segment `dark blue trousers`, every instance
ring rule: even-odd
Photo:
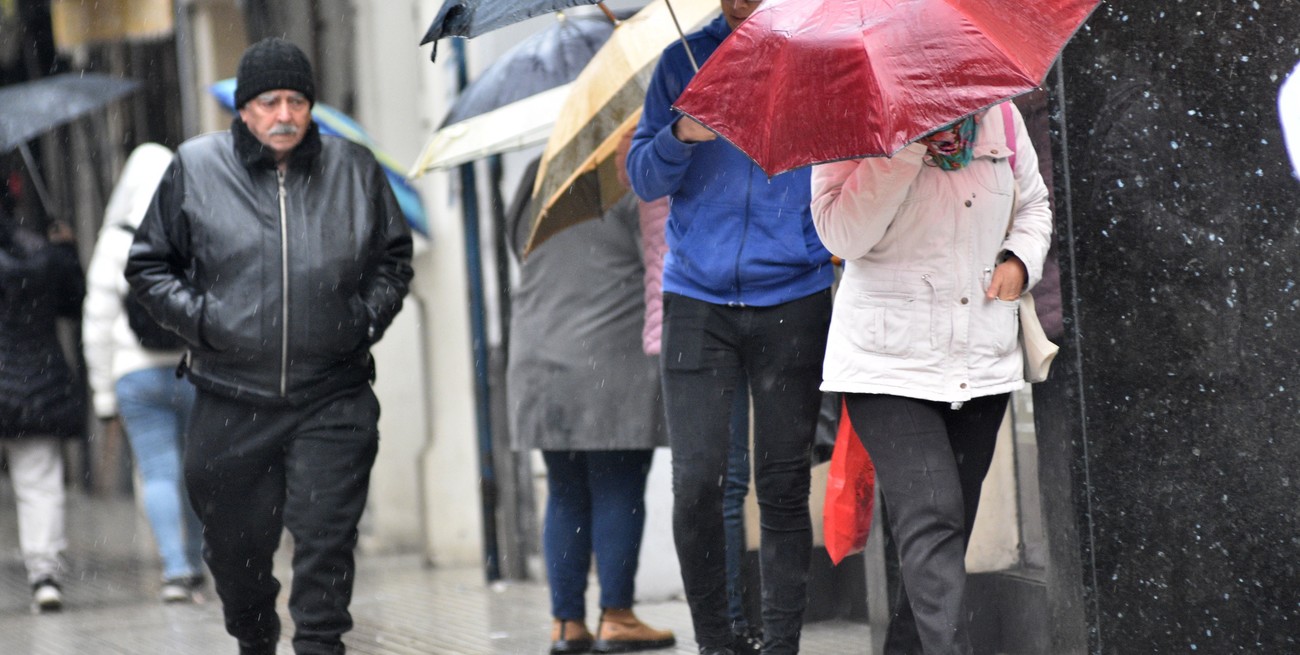
[[[585,594],[593,552],[600,586],[601,608],[631,608],[634,597],[634,584],[645,520],[644,492],[653,452],[649,449],[609,451],[543,451],[547,472],[548,496],[543,536],[553,618],[582,621],[585,617]]]

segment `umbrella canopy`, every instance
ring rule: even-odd
[[[623,133],[635,129],[637,115],[642,108],[647,87],[660,54],[669,43],[680,38],[677,20],[683,28],[694,30],[712,18],[721,7],[716,0],[672,0],[672,11],[665,0],[655,0],[616,28],[613,34],[576,80],[548,141],[534,189],[535,218],[526,253],[563,228],[600,216],[627,191],[619,184],[612,159]]]
[[[0,153],[7,152],[53,129],[103,107],[113,101],[139,88],[140,84],[136,81],[94,73],[66,73],[33,81],[0,87]]]
[[[447,169],[492,155],[537,145],[546,141],[571,87],[566,84],[471,118],[447,126],[435,132],[408,174],[413,179],[432,171]]]
[[[412,178],[430,171],[448,168],[484,157],[545,142],[568,91],[568,86],[613,32],[614,23],[604,16],[569,17],[559,13],[553,25],[521,42],[499,57],[463,91],[451,108],[441,127],[430,140],[409,173]]]
[[[400,207],[410,227],[425,236],[429,236],[427,217],[417,191],[407,182],[401,171],[401,164],[394,158],[381,150],[373,140],[355,120],[340,110],[329,105],[317,102],[312,106],[312,116],[322,133],[344,138],[367,147],[374,155],[382,167],[398,201]],[[228,110],[235,111],[234,98],[236,78],[228,78],[212,84],[209,91]]]
[[[462,91],[443,122],[444,127],[487,112],[550,89],[572,82],[614,31],[614,24],[607,17],[592,15],[572,17],[557,13],[554,24],[519,43],[500,56],[469,85]]]
[[[938,128],[1036,87],[1042,82],[1056,57],[1100,0],[1035,0],[1032,11],[1001,0],[849,0],[829,4],[821,0],[767,0],[720,46],[679,98],[675,107],[709,127],[750,156],[769,175],[821,162],[868,156],[888,156]]]
[[[430,58],[436,60],[436,41],[448,36],[457,36],[469,38],[537,16],[577,6],[600,4],[601,0],[446,0],[419,45],[434,43]]]

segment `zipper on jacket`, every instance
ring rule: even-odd
[[[937,309],[939,301],[939,293],[929,273],[925,273],[920,276],[930,291],[930,301],[928,302],[930,315],[926,318],[929,325],[930,344],[932,348],[939,348],[939,339],[937,333],[938,327],[934,318],[934,314]]]
[[[287,373],[289,294],[289,277],[286,198],[285,171],[277,168],[279,210],[282,264],[282,344],[280,382],[280,397],[287,396]]]

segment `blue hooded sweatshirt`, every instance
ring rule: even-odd
[[[670,195],[670,213],[666,227],[667,254],[664,265],[663,290],[721,305],[771,306],[802,298],[830,287],[834,278],[829,252],[823,247],[812,223],[810,208],[810,170],[806,168],[769,177],[741,151],[723,139],[691,144],[680,142],[671,130],[680,114],[671,107],[695,74],[680,40],[664,50],[653,75],[627,160],[627,169],[635,194],[648,200]],[[731,31],[721,15],[704,28],[685,37],[695,57],[702,65]]]

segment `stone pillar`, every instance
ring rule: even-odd
[[[1300,181],[1291,176],[1275,108],[1278,86],[1300,57],[1300,11],[1290,2],[1203,1],[1105,3],[1064,53],[1058,111],[1064,122],[1065,176],[1056,186],[1068,196],[1057,221],[1066,312],[1066,341],[1054,390],[1055,408],[1039,397],[1038,410],[1055,413],[1068,429],[1047,451],[1056,453],[1055,482],[1069,471],[1070,491],[1045,495],[1070,502],[1046,508],[1049,534],[1062,530],[1053,548],[1057,590],[1082,586],[1083,595],[1058,594],[1053,609],[1063,616],[1083,610],[1089,653],[1246,652],[1300,652],[1300,406],[1296,396],[1300,309]],[[1057,643],[1071,644],[1068,621]],[[1076,548],[1060,547],[1074,535]]]

